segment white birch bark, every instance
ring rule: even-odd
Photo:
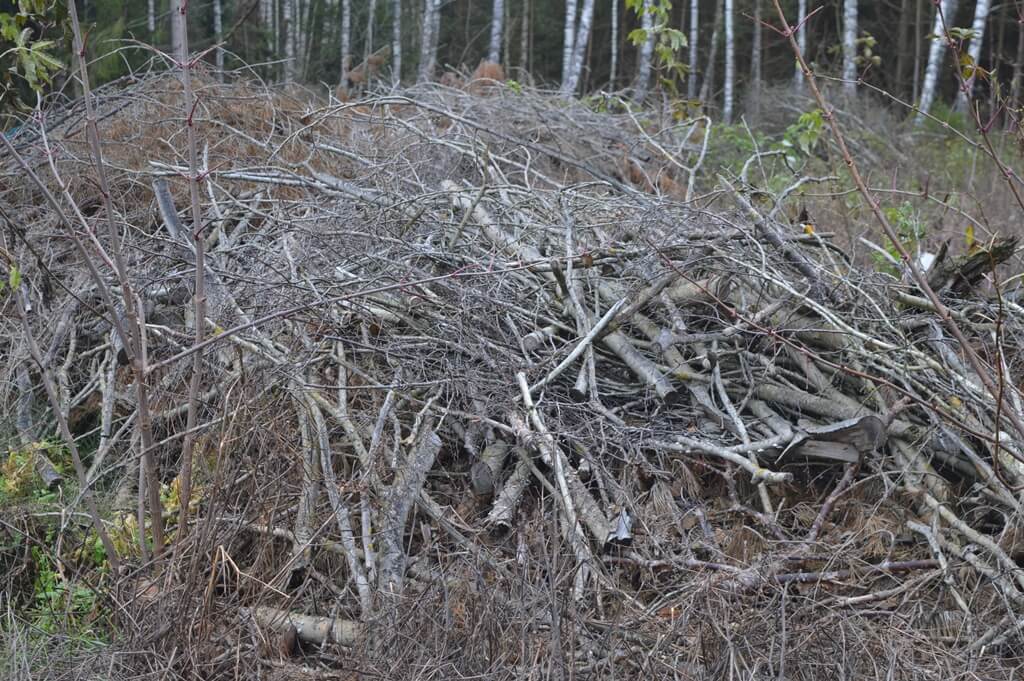
[[[183,41],[183,33],[182,35],[183,23],[177,21],[178,14],[181,10],[182,0],[171,0],[170,4],[171,34],[171,48],[170,53],[174,55],[178,55]]]
[[[762,72],[762,0],[755,0],[754,5],[753,34],[751,60],[751,77],[753,93],[752,103],[755,115],[760,115],[760,103],[763,73]]]
[[[991,7],[991,0],[977,0],[972,27],[973,35],[969,43],[967,52],[971,59],[973,65],[977,66],[980,59],[980,55],[983,45],[987,20]],[[956,108],[961,111],[966,110],[969,103],[969,96],[973,90],[974,78],[971,78],[967,84],[971,92],[958,91]],[[947,25],[952,20],[947,16]]]
[[[529,48],[530,4],[528,0],[523,3],[521,22],[520,47],[520,57],[519,61],[521,70],[525,73],[529,67]]]
[[[434,34],[434,28],[439,25],[439,18],[440,0],[424,0],[424,9],[423,24],[421,34],[421,51],[418,77],[420,81],[426,81],[432,78],[436,57],[437,40]]]
[[[224,57],[224,51],[219,45],[223,38],[223,9],[222,0],[214,0],[213,5],[213,24],[215,39],[219,46],[215,49],[215,64],[218,80],[223,81]]]
[[[374,53],[374,32],[376,13],[376,0],[369,0],[366,35],[367,37],[365,46],[364,63],[366,66],[366,85],[369,85],[370,78],[369,57]]]
[[[566,0],[566,13],[564,31],[563,56],[562,67],[562,78],[563,86],[568,79],[572,64],[574,43],[576,31],[576,20],[577,0]]]
[[[799,30],[796,36],[799,49],[802,55],[806,58],[807,54],[807,27],[803,25],[807,14],[807,0],[799,0],[798,5],[797,24]],[[803,89],[804,81],[804,74],[798,62],[795,66],[794,81],[794,86],[798,91]]]
[[[574,42],[574,48],[568,77],[562,80],[562,95],[573,95],[576,91],[579,83],[587,53],[587,48],[591,31],[594,12],[594,0],[584,0],[579,16],[578,28]]]
[[[843,53],[843,60],[842,77],[844,81],[844,90],[849,94],[855,93],[856,89],[857,68],[856,64],[857,48],[856,43],[858,32],[858,7],[857,0],[844,0],[843,23],[843,39],[842,43]]]
[[[734,101],[735,79],[735,40],[734,17],[734,0],[725,0],[724,12],[725,30],[725,72],[723,114],[724,123],[728,124],[732,122]]]
[[[149,33],[152,34],[155,32],[156,21],[155,20],[155,0],[148,0],[147,11],[147,28]]]
[[[646,97],[650,75],[655,37],[653,16],[649,11],[651,0],[644,0],[643,12],[641,16],[641,26],[646,33],[646,39],[641,47],[639,58],[639,65],[636,83],[634,90],[634,98],[638,103],[643,101]]]
[[[697,95],[698,46],[699,40],[699,0],[691,0],[690,7],[689,48],[688,64],[689,72],[687,82],[687,97],[691,100],[695,99]]]
[[[932,34],[934,37],[930,46],[929,52],[917,115],[914,122],[920,124],[929,110],[934,100],[941,66],[947,47],[944,28],[943,17],[945,17],[946,25],[951,27],[952,16],[956,14],[957,0],[942,0],[940,7],[941,11],[936,13]]]
[[[341,59],[340,82],[343,87],[347,87],[348,76],[348,72],[351,67],[351,0],[341,0],[341,8],[342,12],[341,21],[341,34],[340,38],[341,48]]]
[[[500,63],[500,56],[501,40],[503,31],[504,9],[504,0],[493,0],[492,7],[492,17],[490,31],[490,40],[487,60],[494,63]]]
[[[283,0],[282,13],[282,18],[284,38],[284,78],[285,82],[290,82],[294,80],[296,71],[296,51],[294,25],[294,4],[295,0]]]
[[[611,45],[610,62],[610,72],[609,81],[611,90],[615,90],[615,83],[617,75],[618,59],[618,34],[619,26],[618,24],[619,16],[618,12],[619,0],[611,0],[611,36],[610,41]]]
[[[392,0],[392,26],[393,30],[392,35],[392,80],[395,85],[401,83],[402,63],[402,23],[401,19],[402,11],[402,5],[401,0]]]

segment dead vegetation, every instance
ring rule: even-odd
[[[2,247],[20,270],[32,330],[56,379],[61,408],[90,452],[85,462],[124,566],[119,573],[69,568],[64,576],[102,591],[111,644],[87,656],[50,651],[45,670],[25,659],[17,679],[104,674],[112,678],[693,678],[1015,678],[1024,619],[1020,489],[1024,483],[1020,342],[1024,313],[1012,287],[990,286],[995,256],[933,282],[973,346],[999,378],[999,400],[988,393],[915,286],[851,264],[823,224],[806,234],[784,224],[782,196],[755,199],[745,178],[731,178],[738,211],[712,213],[700,207],[695,179],[706,149],[706,120],[664,126],[494,84],[484,93],[433,84],[351,103],[205,80],[198,89],[208,296],[206,320],[194,320],[189,299],[196,258],[190,249],[180,89],[173,78],[156,78],[101,93],[99,123],[127,265],[145,317],[146,371],[169,542],[164,558],[148,561],[140,554],[138,403],[106,309],[41,188],[4,157]],[[81,216],[73,230],[95,229],[101,200],[77,108],[21,131],[11,142],[49,190],[59,195],[48,152]],[[2,401],[12,449],[51,434],[53,421],[12,295],[0,301]],[[194,323],[206,323],[190,532],[177,546],[178,476]],[[10,571],[7,651],[32,633],[22,613],[33,568],[24,541],[0,553]],[[39,510],[26,506],[3,521],[2,536],[36,536]],[[88,535],[88,521],[76,516],[59,527],[70,543]]]

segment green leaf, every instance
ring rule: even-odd
[[[12,291],[16,291],[20,285],[21,281],[21,275],[20,271],[17,267],[12,265],[10,270],[9,279],[9,284],[12,290]]]
[[[628,40],[634,45],[640,45],[647,41],[647,32],[641,28],[636,28],[628,34]]]

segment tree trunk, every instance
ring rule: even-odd
[[[762,5],[761,0],[754,0],[753,32],[751,62],[751,87],[752,95],[750,99],[753,109],[752,113],[755,119],[759,117],[762,81],[762,28],[761,24],[762,14]]]
[[[724,123],[731,124],[733,115],[735,80],[735,42],[734,19],[734,0],[725,0],[725,72],[723,114]]]
[[[1013,65],[1010,93],[1010,106],[1017,109],[1021,104],[1022,76],[1024,73],[1024,28],[1018,24],[1018,41],[1016,58]],[[1009,117],[1009,121],[1013,122],[1013,117]]]
[[[369,0],[366,35],[366,40],[364,48],[364,58],[363,62],[366,66],[366,83],[368,86],[371,76],[369,65],[370,56],[374,53],[374,32],[376,13],[376,0]]]
[[[295,61],[296,51],[295,47],[294,16],[294,6],[295,0],[283,0],[282,13],[282,27],[284,35],[284,78],[285,82],[293,82],[296,71],[296,65]]]
[[[975,67],[979,64],[981,52],[983,46],[986,26],[991,4],[991,0],[977,0],[972,27],[973,34],[968,46],[967,53],[971,57],[971,62]],[[959,90],[955,105],[958,111],[966,111],[970,98],[973,93],[974,76],[973,73],[966,83],[968,91]],[[947,18],[947,25],[951,25],[952,18]]]
[[[957,0],[942,0],[940,10],[936,14],[932,33],[934,37],[931,44],[922,87],[921,97],[914,123],[920,124],[924,119],[934,101],[941,65],[947,46],[943,18],[946,17],[945,25],[951,27],[952,16],[956,13]]]
[[[896,51],[897,55],[895,73],[895,77],[890,88],[890,92],[900,93],[904,82],[906,82],[905,75],[907,63],[909,39],[908,33],[910,22],[909,0],[901,0],[901,5],[897,31],[898,46]]]
[[[490,40],[487,60],[493,63],[500,63],[500,57],[501,39],[503,31],[504,9],[504,0],[493,0],[492,5],[492,15],[490,31]]]
[[[214,0],[213,5],[213,22],[214,36],[218,46],[215,50],[215,64],[218,80],[223,82],[224,57],[223,48],[218,45],[223,39],[223,11],[222,0]]]
[[[618,60],[618,32],[619,28],[618,21],[619,20],[618,9],[619,4],[618,0],[611,0],[611,12],[610,63],[609,89],[614,91],[617,74]]]
[[[519,63],[522,71],[528,73],[529,67],[529,38],[530,16],[530,4],[528,0],[523,3],[521,22],[520,49],[520,54]],[[519,77],[523,77],[522,73]]]
[[[641,46],[638,71],[634,93],[634,100],[638,103],[642,103],[646,96],[650,75],[655,37],[653,15],[649,12],[651,0],[644,0],[641,17],[641,26],[646,33],[646,38]]]
[[[564,88],[564,84],[568,79],[572,64],[574,42],[576,30],[576,18],[577,0],[566,0],[566,11],[564,31],[562,63],[562,82]]]
[[[351,66],[351,0],[341,0],[341,34],[340,38],[341,52],[340,86],[347,87],[348,81],[348,72]]]
[[[434,34],[434,28],[439,26],[439,20],[440,0],[424,0],[424,8],[423,25],[421,35],[421,51],[419,71],[419,78],[420,82],[430,80],[433,74],[436,58],[437,40]]]
[[[803,25],[807,14],[807,0],[799,0],[798,4],[797,25],[799,29],[796,37],[801,54],[808,59],[807,50],[807,27]],[[804,74],[798,62],[795,67],[794,78],[794,86],[799,91],[803,91],[804,79]]]
[[[563,80],[561,91],[563,95],[573,95],[576,91],[586,58],[594,11],[594,0],[584,0],[579,16],[578,29],[574,42],[574,47],[568,77]]]
[[[713,23],[713,27],[707,60],[707,67],[705,70],[705,77],[700,90],[699,99],[707,110],[708,101],[713,94],[711,88],[713,87],[715,76],[716,57],[723,19],[723,3],[719,1],[715,5],[716,9]]]
[[[843,53],[843,63],[842,76],[844,83],[844,91],[849,95],[855,94],[856,90],[857,68],[856,62],[857,52],[858,22],[858,7],[857,0],[844,0],[843,25],[843,37],[842,41]]]
[[[155,15],[155,0],[148,0],[147,11],[147,26],[148,32],[151,36],[155,31],[156,24]]]
[[[171,34],[171,47],[170,54],[177,56],[180,52],[180,48],[183,43],[183,38],[182,31],[183,27],[181,23],[177,21],[177,16],[180,11],[183,0],[171,0],[170,4]]]
[[[921,11],[922,3],[915,1],[914,40],[914,62],[913,66],[914,70],[913,78],[912,101],[917,102],[920,95],[921,57],[921,28],[922,24],[921,19]]]
[[[402,11],[402,5],[401,0],[392,0],[392,26],[393,30],[392,43],[392,56],[393,60],[392,69],[392,80],[395,85],[401,83],[402,63],[402,23],[401,19]]]
[[[689,71],[687,85],[687,96],[690,100],[694,100],[697,96],[698,45],[699,39],[699,0],[691,0],[690,9],[689,48],[688,65]]]

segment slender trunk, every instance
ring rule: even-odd
[[[935,97],[942,61],[946,52],[947,44],[944,27],[944,16],[946,26],[952,27],[951,22],[956,11],[957,0],[942,0],[940,8],[936,13],[932,34],[934,35],[930,48],[918,110],[915,120],[917,124],[921,123],[930,109]]]
[[[979,64],[988,16],[991,6],[990,0],[977,0],[972,27],[972,36],[968,46],[967,52],[974,67]],[[973,74],[966,81],[967,92],[960,90],[957,95],[956,106],[957,110],[966,111],[970,98],[973,93],[973,85],[976,79]],[[947,17],[947,25],[951,25],[952,18]]]
[[[901,6],[897,31],[898,44],[895,77],[890,88],[890,92],[900,92],[902,84],[906,82],[905,75],[908,52],[907,46],[909,45],[908,34],[910,19],[909,4],[910,0],[901,0]]]
[[[734,0],[725,0],[725,71],[723,117],[725,124],[731,124],[733,115],[735,80],[735,42],[734,19]]]
[[[1024,15],[1022,15],[1020,20],[1018,20],[1018,38],[1016,58],[1013,65],[1010,93],[1010,107],[1017,108],[1021,106],[1022,75],[1024,75],[1024,24]]]
[[[493,0],[492,5],[492,17],[490,31],[490,40],[487,60],[494,63],[499,63],[500,57],[501,39],[503,31],[504,9],[504,0]]]
[[[689,48],[688,65],[689,71],[687,85],[687,99],[694,100],[697,96],[698,45],[699,39],[699,0],[691,0],[690,9]]]
[[[762,80],[762,40],[761,21],[762,9],[761,0],[754,0],[753,34],[751,61],[751,85],[752,95],[751,102],[755,119],[759,117]]]
[[[176,8],[178,7],[177,0],[171,0],[170,4],[172,11],[170,12],[171,28],[171,49],[170,53],[176,56],[180,54],[180,48],[183,43],[183,32],[184,26],[177,21],[177,15]]]
[[[571,95],[576,92],[586,58],[594,11],[594,0],[584,0],[579,16],[578,29],[574,42],[574,48],[568,77],[562,80],[562,95]]]
[[[646,34],[646,38],[641,46],[638,71],[634,93],[634,100],[638,103],[642,103],[646,96],[650,76],[654,43],[655,39],[653,15],[649,12],[651,0],[644,0],[641,17],[641,26]]]
[[[435,27],[440,26],[438,17],[440,6],[440,0],[424,0],[424,8],[423,25],[421,35],[421,51],[418,77],[420,81],[426,81],[432,78],[436,58],[437,38],[433,35]]]
[[[395,85],[401,83],[402,63],[402,5],[401,0],[392,0],[392,25],[393,29],[392,44],[392,56],[393,60],[392,69],[392,80]]]
[[[155,17],[156,13],[155,8],[155,0],[148,0],[147,9],[147,29],[149,34],[151,35],[155,32],[156,22]]]
[[[363,63],[366,65],[366,85],[369,85],[371,75],[369,65],[369,59],[374,51],[374,33],[376,9],[376,0],[369,0],[366,35],[366,42],[364,48],[364,59]]]
[[[804,24],[807,14],[807,0],[799,0],[798,5],[797,25],[799,29],[796,37],[799,49],[802,55],[807,56],[807,35],[808,29]],[[794,78],[794,86],[799,91],[803,91],[804,79],[804,74],[798,62],[795,67]]]
[[[285,82],[289,82],[293,81],[296,70],[295,55],[296,55],[293,25],[294,0],[283,0],[282,13],[282,27],[284,35],[284,78]]]
[[[521,22],[520,49],[519,61],[520,69],[525,72],[528,71],[529,41],[529,25],[530,7],[529,0],[523,3]]]
[[[219,45],[223,39],[223,11],[222,0],[214,0],[213,5],[213,24],[215,41],[219,44],[215,51],[215,64],[218,80],[223,81],[224,57],[224,51]]]
[[[610,63],[609,89],[614,91],[618,67],[618,35],[619,27],[618,0],[611,0],[611,12]]]
[[[844,91],[849,95],[855,94],[856,90],[857,68],[856,60],[857,54],[858,19],[858,5],[857,0],[844,0],[843,25],[843,63],[842,76],[844,83]]]
[[[705,77],[698,98],[706,109],[708,108],[709,99],[713,96],[712,88],[714,84],[715,77],[716,57],[723,19],[723,3],[717,1],[715,5],[716,9],[713,23],[713,27],[707,59],[707,67],[705,70]]]
[[[504,9],[502,39],[502,49],[501,53],[502,59],[501,64],[506,68],[511,66],[511,62],[510,58],[511,52],[511,43],[513,27],[511,4],[510,2],[503,3]]]
[[[914,53],[912,97],[912,101],[917,102],[919,98],[920,94],[921,60],[921,41],[922,31],[921,10],[923,2],[915,2],[915,15],[913,32],[914,34]]]
[[[351,66],[351,0],[341,0],[341,33],[340,40],[341,54],[340,85],[347,88],[348,72]]]
[[[562,80],[563,86],[568,79],[572,64],[574,42],[576,30],[576,18],[577,0],[566,0],[566,14],[565,18],[562,63]]]

